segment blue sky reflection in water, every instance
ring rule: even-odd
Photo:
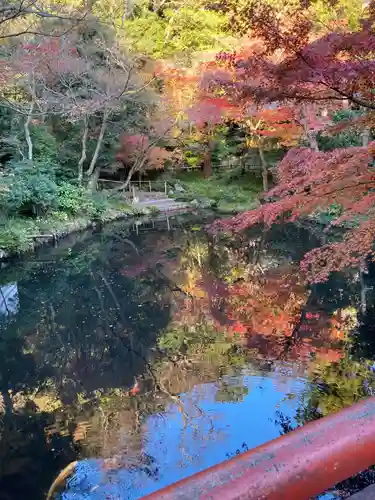
[[[280,435],[279,428],[275,423],[276,416],[275,412],[278,408],[284,415],[293,418],[298,404],[298,399],[288,399],[287,395],[292,393],[298,396],[305,388],[307,382],[301,378],[295,378],[281,372],[260,376],[245,375],[243,379],[244,385],[248,390],[242,401],[232,402],[216,402],[215,397],[219,388],[214,384],[204,384],[196,387],[191,393],[183,395],[181,399],[191,410],[196,403],[202,413],[195,411],[193,420],[184,429],[184,422],[178,407],[171,405],[163,415],[151,415],[144,424],[144,436],[143,451],[155,459],[150,468],[155,472],[157,477],[148,477],[147,473],[138,471],[132,472],[122,469],[112,472],[106,479],[101,470],[100,463],[92,460],[80,464],[67,492],[63,494],[63,500],[80,500],[89,497],[95,500],[105,500],[108,496],[121,499],[135,499],[227,459],[231,455],[253,448]]]
[[[43,499],[57,474],[70,463],[79,460],[77,473],[70,478],[67,489],[63,482],[56,498],[125,498],[134,499],[270,439],[374,393],[375,387],[372,367],[375,357],[374,313],[370,306],[359,324],[357,312],[361,301],[374,304],[372,274],[359,281],[357,273],[333,276],[327,284],[307,288],[297,265],[304,252],[318,243],[308,230],[291,225],[278,227],[269,232],[249,232],[241,239],[211,239],[203,229],[212,215],[195,214],[150,222],[141,225],[118,222],[92,235],[76,235],[23,261],[0,268],[0,442],[0,500],[19,498]],[[355,492],[356,481],[347,488]]]

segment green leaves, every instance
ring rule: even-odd
[[[54,179],[54,169],[39,164],[26,161],[13,163],[7,171],[3,178],[3,182],[6,187],[1,196],[0,203],[3,207],[3,211],[10,214],[23,213],[36,216],[52,207],[56,205],[58,189]]]
[[[9,252],[26,250],[30,248],[30,236],[35,230],[34,225],[32,220],[28,220],[16,218],[8,218],[0,220],[0,248]]]
[[[58,206],[59,210],[73,215],[77,214],[82,211],[82,205],[85,200],[85,190],[80,187],[67,182],[62,182],[58,188]]]
[[[162,18],[153,12],[142,11],[140,16],[125,22],[125,30],[135,51],[157,58],[163,58],[183,54],[187,55],[197,51],[218,49],[226,45],[224,41],[227,36],[225,32],[226,17],[222,14],[207,10],[203,10],[198,7],[187,7],[176,9],[166,9]]]
[[[56,137],[50,133],[47,127],[41,124],[31,126],[31,132],[33,143],[33,155],[36,160],[49,166],[51,163],[56,164],[58,160],[59,154],[59,145]]]

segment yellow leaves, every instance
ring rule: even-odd
[[[249,148],[253,148],[258,146],[258,144],[259,138],[251,137],[246,137],[246,146]]]
[[[35,404],[36,404],[40,411],[50,413],[55,411],[60,408],[61,408],[62,404],[55,391],[46,393],[38,394],[31,398]]]
[[[176,138],[180,136],[181,134],[181,129],[177,126],[173,126],[170,132],[170,134],[172,138]]]

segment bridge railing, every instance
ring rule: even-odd
[[[137,190],[145,192],[162,192],[167,195],[168,193],[168,188],[169,184],[168,181],[153,181],[130,181],[124,190],[124,192],[134,193]],[[98,182],[99,183],[115,185],[120,185],[125,184],[121,181],[119,181],[108,179],[99,179]]]
[[[137,189],[141,191],[147,191],[151,192],[154,191],[158,192],[162,192],[167,195],[168,193],[168,182],[166,181],[131,181],[129,184],[129,191],[133,190],[133,188]]]
[[[319,494],[338,483],[375,464],[375,397],[371,397],[344,410],[305,425],[283,436],[171,485],[143,498],[149,500],[183,500],[187,499],[236,500],[306,500]]]

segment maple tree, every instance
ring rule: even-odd
[[[254,117],[249,117],[257,120],[256,126],[253,129],[253,133],[260,138],[269,139],[275,139],[280,146],[291,147],[297,145],[302,132],[302,126],[297,118],[295,110],[291,107],[280,107],[273,109],[263,109],[256,113]]]
[[[184,69],[176,68],[170,65],[159,65],[158,74],[163,80],[165,97],[169,105],[169,112],[174,116],[181,130],[185,131],[186,136],[194,137],[203,147],[203,175],[209,178],[212,174],[212,152],[215,140],[215,131],[217,126],[227,119],[234,119],[240,116],[241,110],[237,103],[229,101],[226,96],[217,96],[205,91],[201,84],[201,78],[202,68],[206,67],[205,63],[199,63],[193,67]]]
[[[265,0],[261,2],[274,8],[282,19],[287,19],[292,11],[298,8],[302,8],[305,16],[314,21],[316,31],[320,31],[326,27],[334,25],[344,21],[351,27],[357,27],[363,6],[362,0],[336,0],[332,1],[322,0],[303,1],[299,0]],[[228,26],[233,33],[242,35],[251,34],[252,24],[251,11],[258,0],[230,0],[220,5],[220,8],[225,10],[228,14],[229,20]]]
[[[268,166],[264,151],[279,147],[289,147],[297,144],[303,130],[302,126],[298,122],[295,111],[290,107],[283,108],[265,109],[258,110],[253,114],[244,114],[241,121],[246,131],[246,145],[251,148],[255,148],[258,150],[262,168],[263,188],[264,192],[268,192]]]
[[[216,223],[216,228],[242,230],[253,224],[264,223],[268,226],[283,220],[292,221],[299,217],[330,207],[334,201],[343,207],[344,211],[342,216],[332,222],[332,226],[349,220],[363,219],[358,226],[346,233],[342,242],[330,244],[313,250],[306,255],[301,265],[311,281],[315,282],[327,279],[330,272],[349,266],[357,265],[371,252],[375,233],[375,225],[371,217],[374,207],[375,196],[373,190],[375,183],[375,176],[372,166],[374,147],[372,143],[367,147],[356,147],[325,152],[312,151],[308,148],[297,148],[290,150],[278,165],[277,169],[279,184],[267,193],[278,200],[266,204],[253,211],[242,213],[230,220]]]
[[[375,86],[375,75],[372,70],[375,39],[373,24],[375,20],[375,2],[371,2],[367,10],[367,16],[362,21],[360,30],[353,32],[343,30],[330,33],[319,38],[311,40],[311,23],[298,10],[289,26],[281,25],[270,7],[258,6],[258,10],[254,10],[254,32],[263,42],[262,48],[247,59],[235,60],[230,69],[236,75],[231,85],[220,79],[215,80],[229,93],[243,100],[249,98],[260,103],[275,102],[293,103],[305,110],[310,108],[310,116],[315,125],[305,121],[304,125],[307,133],[315,130],[315,135],[310,136],[310,148],[292,148],[277,166],[278,185],[267,194],[274,200],[253,211],[238,215],[229,221],[217,222],[216,227],[239,230],[256,223],[271,224],[304,216],[327,209],[334,203],[342,207],[343,215],[330,225],[352,222],[352,229],[348,231],[340,242],[325,245],[306,254],[301,264],[310,281],[315,282],[327,279],[330,272],[359,265],[373,250],[375,227],[372,217],[375,206],[373,161],[374,143],[369,142],[369,130],[375,105],[373,90]],[[364,129],[363,146],[320,152],[311,139],[316,139],[316,131],[321,131],[327,123],[318,119],[319,111],[326,109],[334,110],[346,100],[371,112],[356,121],[356,127]],[[285,54],[280,62],[274,62],[267,56],[279,49]],[[305,112],[304,119],[309,118],[309,114]]]
[[[166,161],[172,159],[173,154],[164,148],[157,145],[158,141],[161,141],[159,137],[153,139],[146,135],[142,134],[124,134],[120,139],[120,146],[116,156],[116,160],[124,164],[125,167],[128,167],[128,171],[126,180],[122,188],[126,187],[129,183],[134,173],[144,171],[142,170],[160,169],[164,168]]]
[[[203,171],[204,177],[210,177],[212,174],[212,153],[214,145],[216,127],[226,119],[236,117],[238,113],[238,109],[236,105],[231,104],[226,98],[218,98],[207,96],[202,94],[192,107],[187,111],[188,119],[198,130],[198,138],[200,138],[204,147],[203,156]]]
[[[255,58],[264,50],[264,46],[259,39],[251,39],[245,41],[243,46],[238,51],[230,53],[220,52],[214,61],[202,64],[201,91],[203,95],[220,96],[219,100],[228,102],[235,111],[231,116],[246,130],[246,142],[248,147],[257,149],[261,160],[264,192],[268,190],[268,167],[264,152],[276,148],[289,148],[297,145],[302,138],[306,140],[313,149],[318,150],[317,134],[331,123],[331,116],[334,106],[313,102],[294,102],[290,100],[273,100],[260,99],[255,95],[250,95],[242,91],[251,77],[243,68],[244,61]],[[271,59],[280,59],[273,55]]]
[[[33,160],[33,146],[29,126],[35,120],[45,120],[47,116],[54,116],[71,123],[80,124],[81,144],[80,156],[77,160],[78,180],[81,185],[85,179],[90,188],[94,189],[99,175],[98,161],[109,126],[109,121],[131,103],[139,107],[144,106],[144,91],[148,85],[136,70],[136,60],[124,52],[119,45],[111,40],[110,34],[99,32],[100,28],[95,20],[90,20],[86,26],[81,25],[78,30],[70,31],[65,37],[51,38],[42,38],[35,42],[22,44],[15,50],[10,59],[10,66],[18,75],[18,86],[24,94],[21,100],[7,93],[7,89],[2,89],[1,96],[5,105],[25,118],[24,128],[28,149],[28,159]],[[82,31],[91,29],[93,34],[88,44],[81,36]],[[90,158],[88,151],[88,143],[90,139],[95,141],[95,147]]]
[[[250,13],[252,20],[252,34],[259,42],[248,55],[239,53],[236,57],[233,67],[235,78],[230,82],[220,81],[220,74],[216,80],[230,91],[234,89],[238,96],[270,102],[280,102],[289,100],[315,102],[331,102],[347,100],[369,109],[375,109],[375,104],[372,89],[374,85],[374,76],[372,72],[372,56],[375,46],[375,35],[372,28],[375,14],[374,1],[367,8],[367,16],[362,19],[360,30],[352,32],[342,29],[330,32],[318,38],[312,31],[313,23],[304,15],[303,10],[296,10],[287,22],[282,23],[274,9],[268,5],[258,3],[253,5]]]

